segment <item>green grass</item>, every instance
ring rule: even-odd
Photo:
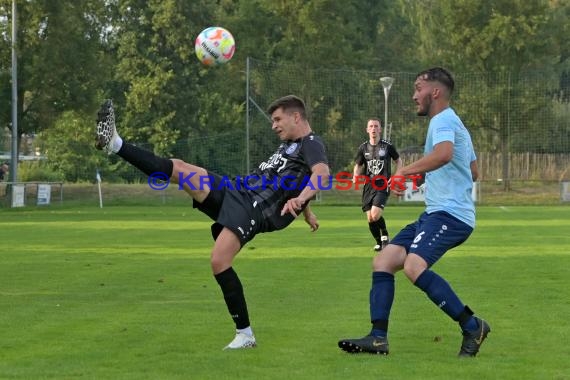
[[[491,324],[492,330],[478,357],[473,360],[456,359],[461,338],[458,327],[400,274],[396,278],[396,296],[390,324],[390,356],[346,355],[335,346],[338,338],[363,336],[369,329],[368,298],[372,241],[360,207],[315,206],[322,228],[312,235],[300,220],[286,230],[259,236],[238,255],[235,266],[243,282],[259,347],[253,350],[226,352],[220,349],[233,338],[233,327],[217,285],[210,273],[209,254],[212,243],[207,218],[188,207],[141,207],[73,208],[64,206],[33,209],[0,210],[0,379],[459,379],[570,379],[570,327],[570,207],[479,207],[478,226],[468,242],[447,254],[433,269],[448,280],[462,299]],[[421,207],[387,207],[386,218],[392,234],[417,217]]]

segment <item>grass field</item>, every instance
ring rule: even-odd
[[[286,230],[259,236],[239,254],[235,267],[244,285],[259,348],[229,353],[220,349],[233,338],[233,327],[217,284],[210,274],[209,251],[212,245],[207,218],[189,207],[56,207],[0,210],[0,379],[459,379],[570,379],[570,207],[479,207],[478,226],[467,243],[447,254],[433,269],[447,279],[467,304],[490,323],[493,328],[478,357],[470,361],[455,358],[461,341],[459,328],[399,273],[396,278],[396,296],[390,324],[390,356],[346,355],[335,346],[339,338],[363,336],[369,329],[368,298],[372,241],[363,216],[358,207],[315,206],[322,228],[312,235],[300,220]],[[392,207],[385,211],[392,235],[421,212],[421,207]]]

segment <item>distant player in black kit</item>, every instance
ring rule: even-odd
[[[363,183],[358,176],[364,175],[369,179],[364,186],[362,197],[362,210],[366,213],[370,231],[376,242],[374,249],[377,252],[382,250],[389,242],[389,237],[384,217],[383,216],[383,210],[388,200],[390,187],[387,182],[390,178],[391,174],[391,160],[395,160],[397,167],[396,171],[402,166],[402,162],[394,146],[387,141],[381,139],[381,124],[379,119],[369,119],[367,123],[367,132],[369,136],[369,141],[360,145],[356,154],[353,178],[353,183]]]
[[[212,271],[221,289],[229,312],[236,326],[236,336],[224,349],[234,349],[256,347],[256,341],[251,327],[242,284],[232,266],[233,260],[243,246],[257,234],[286,228],[302,212],[312,231],[316,231],[319,225],[316,217],[309,207],[309,202],[321,188],[327,188],[330,172],[324,146],[322,140],[312,132],[307,116],[304,102],[293,94],[274,101],[268,109],[272,122],[272,129],[282,141],[276,151],[252,173],[230,183],[224,182],[224,178],[205,169],[177,159],[162,158],[123,141],[116,132],[113,106],[111,101],[106,101],[98,113],[96,148],[104,150],[109,154],[115,153],[149,176],[154,173],[166,173],[173,182],[183,186],[185,191],[193,198],[193,206],[215,221],[211,229],[215,241],[211,256]],[[312,186],[307,186],[308,180]]]

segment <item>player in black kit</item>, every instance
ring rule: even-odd
[[[381,139],[381,124],[379,119],[372,118],[368,120],[366,129],[369,136],[369,141],[364,143],[359,146],[355,159],[353,178],[354,183],[364,183],[359,176],[366,176],[367,180],[364,186],[362,196],[362,210],[366,213],[370,231],[376,242],[374,249],[377,252],[384,248],[389,242],[389,237],[384,217],[383,216],[383,210],[387,202],[389,195],[390,186],[388,182],[391,176],[391,160],[395,161],[397,165],[397,169],[401,168],[402,162],[394,146],[385,140]]]
[[[146,174],[165,173],[174,183],[178,183],[193,199],[193,205],[214,220],[211,230],[215,241],[211,256],[211,265],[214,276],[220,287],[229,312],[236,326],[236,336],[224,349],[237,349],[257,346],[251,326],[243,288],[238,276],[232,267],[233,260],[243,246],[257,234],[285,228],[302,212],[312,231],[316,231],[319,225],[316,217],[309,207],[309,202],[321,188],[327,188],[330,172],[323,142],[318,136],[314,135],[308,122],[304,101],[292,94],[274,101],[268,109],[272,122],[272,129],[282,142],[274,154],[251,174],[231,180],[181,160],[163,158],[123,141],[116,131],[113,105],[110,99],[103,104],[98,114],[96,147],[110,154],[115,153]]]

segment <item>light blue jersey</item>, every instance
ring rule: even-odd
[[[453,109],[448,108],[431,118],[429,125],[424,151],[426,155],[433,151],[435,145],[445,141],[453,142],[453,159],[443,166],[426,174],[426,191],[425,196],[426,212],[444,211],[475,228],[475,209],[472,194],[473,180],[470,165],[476,158],[471,139],[468,131]]]

